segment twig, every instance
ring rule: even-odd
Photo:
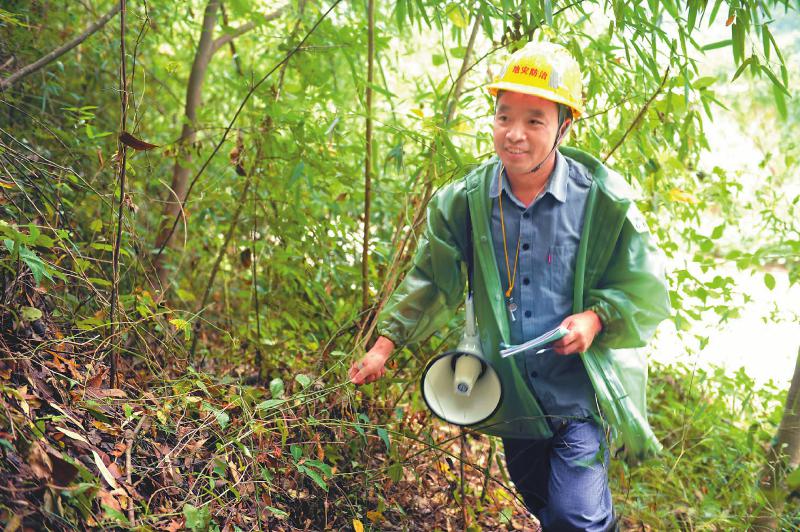
[[[181,203],[181,210],[185,207],[192,190],[199,178],[204,172],[219,150],[226,140],[230,131],[244,108],[246,104],[259,87],[279,68],[295,54],[315,31],[322,22],[330,13],[342,0],[335,0],[325,13],[320,17],[312,28],[296,46],[262,78],[250,88],[238,108],[225,130],[222,137],[215,147],[210,156],[208,157],[190,183],[186,193]],[[160,257],[176,228],[180,217],[176,215],[171,228],[157,251],[154,257]]]
[[[257,370],[258,382],[260,385],[263,380],[263,376],[261,348],[260,306],[259,308],[257,266],[256,243],[256,237],[258,226],[258,212],[256,206],[258,195],[258,183],[256,183],[256,188],[253,195],[253,221],[251,251],[252,280],[253,290],[253,300],[256,323],[255,362]]]
[[[665,71],[663,78],[659,86],[652,96],[648,100],[639,112],[623,135],[609,152],[603,159],[604,164],[621,145],[630,133],[638,124],[653,101],[662,91],[667,81],[670,70],[670,66],[668,66]]]
[[[460,448],[460,485],[461,503],[463,526],[463,528],[466,532],[468,525],[468,520],[467,509],[465,499],[465,489],[464,466],[466,458],[466,443],[467,443],[465,430],[461,427],[460,432],[461,445]]]
[[[228,43],[231,52],[231,56],[234,62],[236,68],[237,74],[241,77],[243,77],[243,72],[241,67],[241,63],[239,59],[233,39],[230,39]],[[226,10],[224,4],[220,4],[220,9],[222,16],[224,25],[227,27],[229,24],[229,22]]]
[[[89,26],[80,34],[70,41],[52,51],[33,63],[21,68],[8,77],[0,81],[0,90],[6,89],[21,79],[45,66],[81,43],[94,33],[100,29],[124,7],[124,3],[122,2],[116,5],[107,13],[95,22]]]
[[[117,358],[118,342],[114,340],[116,327],[114,322],[119,290],[119,261],[123,211],[125,192],[127,146],[120,140],[118,141],[119,180],[120,189],[117,219],[117,227],[112,260],[112,289],[110,305],[110,335],[113,343],[109,351],[109,365],[110,369],[109,380],[110,388],[116,388]],[[127,95],[126,58],[125,49],[125,28],[126,0],[120,0],[120,82],[121,111],[120,134],[126,130],[128,96]]]
[[[457,105],[463,90],[463,86],[466,79],[466,74],[470,69],[469,64],[477,35],[480,29],[483,16],[482,13],[478,13],[474,20],[461,68],[453,90],[452,101],[450,102],[447,119],[446,123],[451,123],[454,117]]]
[[[490,438],[490,447],[487,462],[486,468],[484,470],[484,480],[481,493],[479,500],[481,503],[485,500],[486,492],[488,485],[489,478],[492,462],[496,448],[496,444],[494,439]]]
[[[132,486],[132,447],[140,431],[147,416],[143,414],[133,432],[127,431],[126,434],[127,445],[126,450],[126,470],[127,474],[126,478],[128,486]],[[134,500],[132,494],[129,494],[128,503],[128,519],[131,526],[135,526]]]

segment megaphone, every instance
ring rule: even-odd
[[[498,409],[502,401],[502,385],[498,375],[486,360],[481,347],[476,324],[471,293],[466,299],[466,320],[465,331],[459,344],[456,349],[434,357],[427,365],[421,377],[422,396],[429,409],[438,417],[447,422],[461,426],[469,426],[478,424],[490,418]]]

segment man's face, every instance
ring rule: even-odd
[[[556,104],[536,96],[513,92],[502,92],[497,103],[493,128],[494,148],[509,174],[513,175],[527,173],[546,158],[552,147],[558,132],[558,108]]]

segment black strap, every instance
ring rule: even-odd
[[[465,260],[467,265],[468,275],[467,284],[468,282],[468,295],[471,297],[473,293],[473,286],[472,288],[474,267],[473,260],[473,250],[472,227],[470,210],[468,201],[467,200],[465,221],[466,229],[466,247]]]

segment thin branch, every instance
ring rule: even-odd
[[[237,73],[240,77],[243,77],[243,72],[241,67],[241,63],[238,56],[234,42],[231,39],[228,44],[231,52],[231,56],[235,66]],[[229,21],[226,10],[224,4],[220,4],[220,8],[225,28],[229,25]]]
[[[126,452],[126,478],[128,487],[133,487],[132,478],[132,450],[136,439],[148,415],[143,414],[133,431],[126,430],[125,436],[127,441]],[[135,502],[133,496],[128,496],[128,519],[131,526],[135,526],[135,512],[134,514]]]
[[[483,16],[482,13],[478,13],[473,23],[465,54],[458,77],[455,84],[453,91],[452,101],[448,110],[447,123],[451,123],[455,115],[456,105],[461,95],[466,77],[466,73],[470,70],[469,64],[477,35],[480,29]]]
[[[123,209],[125,201],[125,184],[127,147],[122,141],[118,139],[119,183],[120,188],[117,221],[117,229],[114,244],[112,262],[112,289],[110,307],[110,339],[112,343],[109,353],[110,362],[109,384],[110,388],[116,388],[117,357],[118,343],[115,337],[115,314],[118,300],[119,282],[119,266],[120,244],[122,235],[123,215]],[[120,87],[121,107],[120,134],[126,130],[128,100],[126,67],[125,32],[126,0],[120,0],[119,7],[121,12],[120,19]]]
[[[260,86],[279,68],[293,56],[316,30],[322,22],[342,0],[335,0],[325,13],[324,12],[311,29],[297,45],[279,62],[248,91],[225,130],[224,134],[202,166],[192,180],[181,204],[181,209],[184,208],[193,189],[196,183],[227,139],[229,133],[248,101]],[[172,227],[154,256],[158,257],[161,255],[175,230],[181,217],[177,215],[173,221]]]
[[[662,91],[667,81],[670,70],[670,66],[668,66],[665,71],[663,78],[659,86],[652,96],[648,100],[639,112],[623,135],[609,152],[603,159],[604,164],[622,144],[630,133],[639,123],[653,101]]]
[[[45,66],[67,52],[74,48],[100,29],[121,10],[121,4],[116,4],[111,10],[95,22],[86,28],[83,32],[73,39],[34,62],[18,70],[8,77],[0,81],[0,90],[6,89],[21,79]]]
[[[211,50],[212,55],[220,48],[245,33],[256,27],[256,21],[251,21],[232,29],[230,32],[223,35],[214,40]],[[271,21],[281,16],[288,6],[288,4],[277,9],[273,12],[264,16],[262,23]]]
[[[375,9],[374,0],[368,0],[368,50],[367,83],[365,88],[366,110],[365,152],[364,174],[365,178],[364,193],[364,227],[362,251],[362,311],[367,309],[369,304],[369,240],[371,205],[372,153],[372,138],[373,134],[372,111],[372,104],[374,73]],[[364,318],[369,320],[368,312]]]

